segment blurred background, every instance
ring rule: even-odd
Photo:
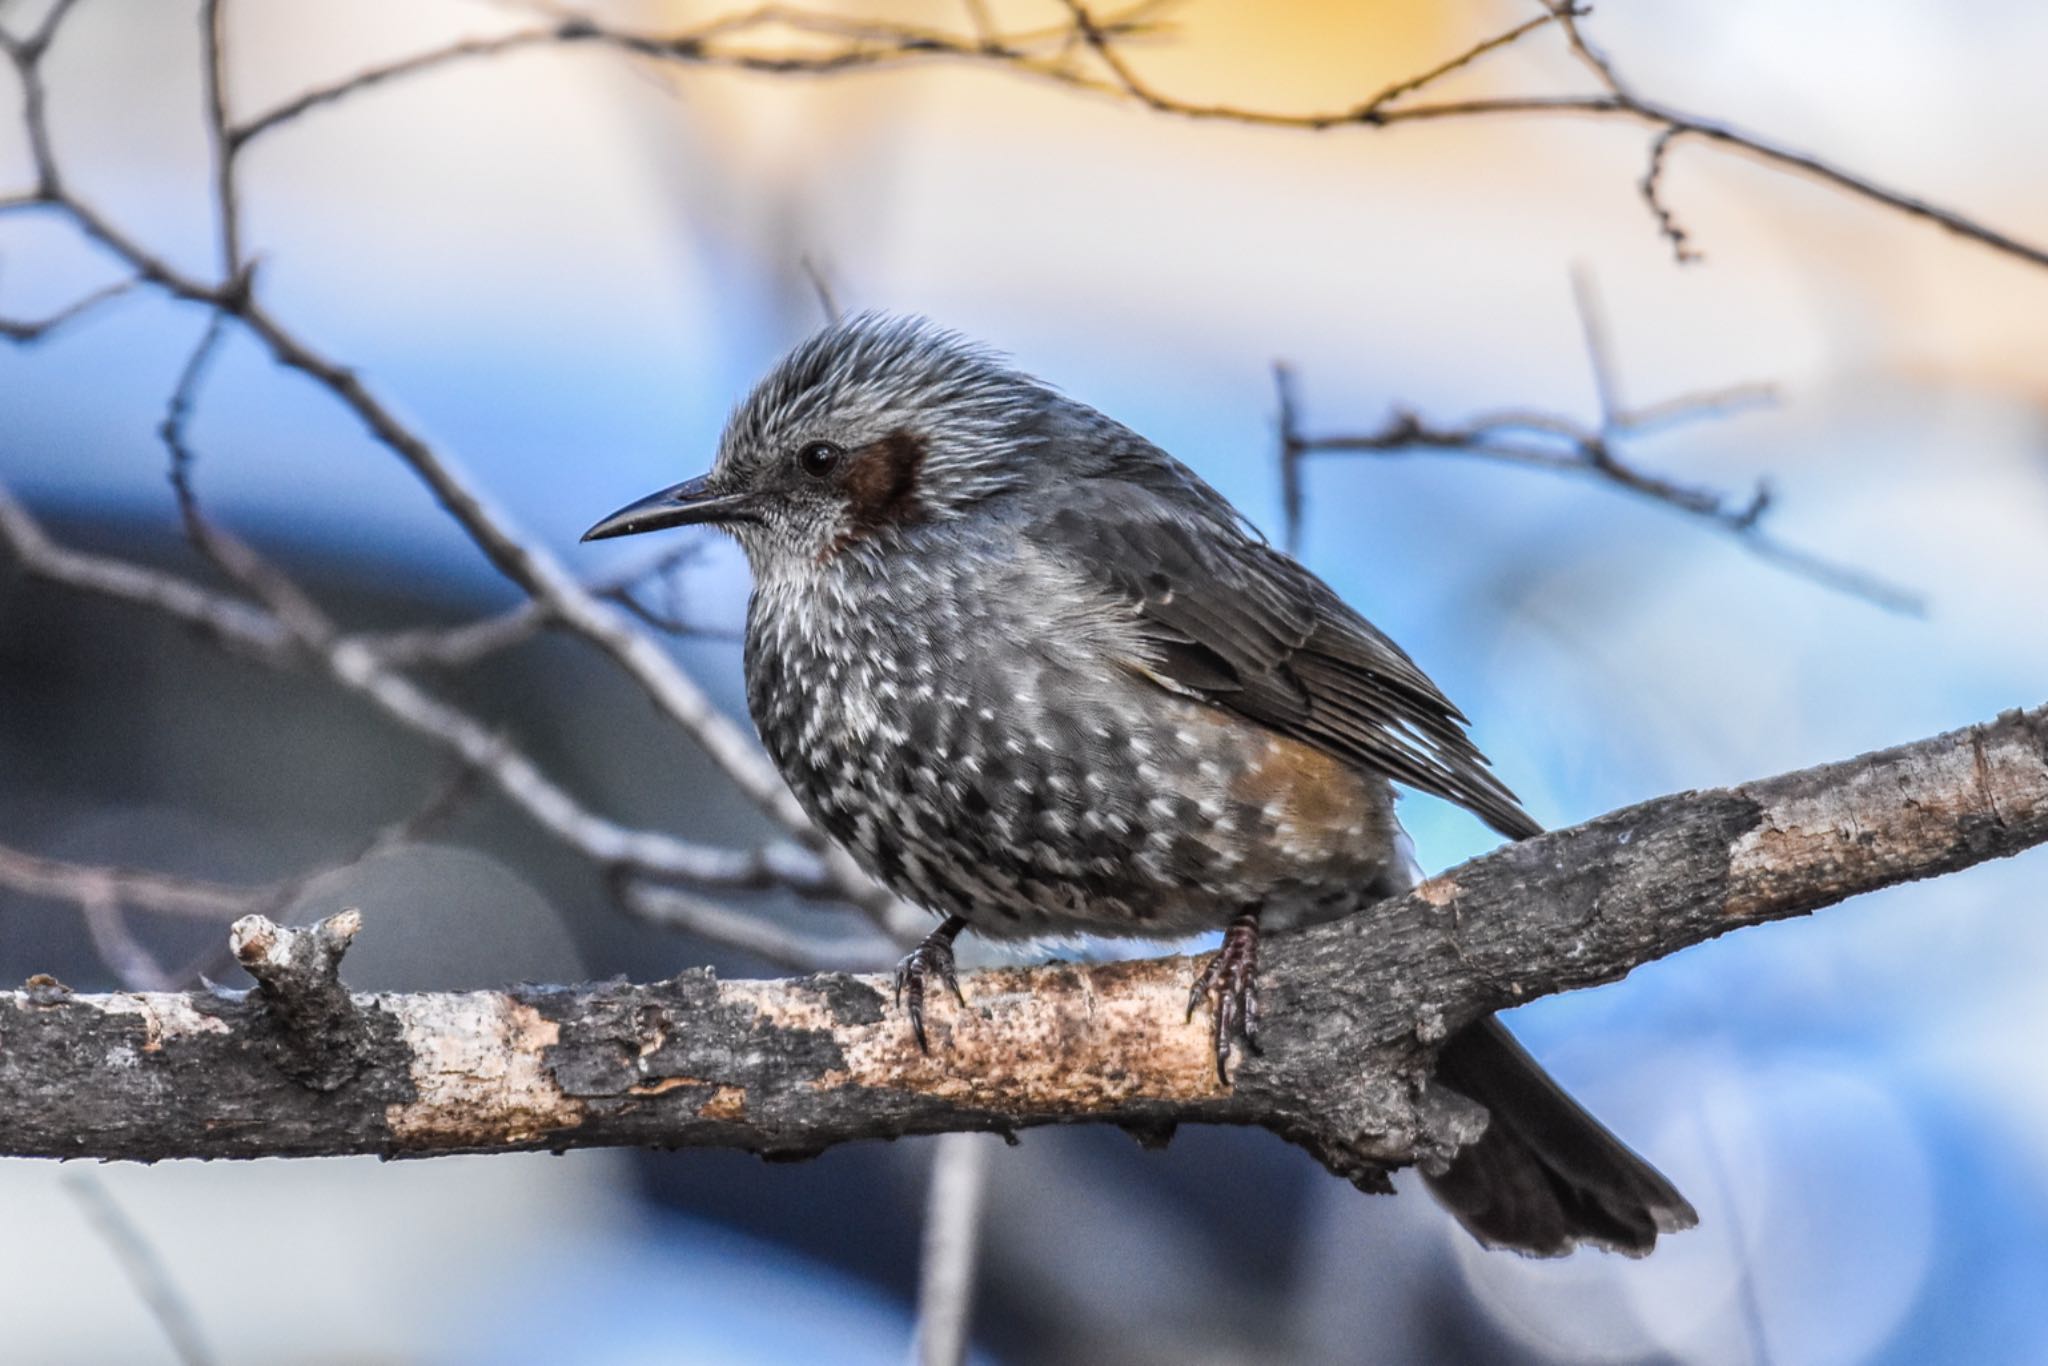
[[[814,273],[844,306],[922,312],[989,343],[1176,452],[1276,535],[1281,527],[1273,362],[1292,364],[1306,433],[1373,429],[1398,404],[1446,424],[1502,407],[1599,418],[1571,277],[1591,282],[1625,403],[1768,381],[1777,404],[1646,436],[1628,451],[1645,468],[1740,496],[1767,476],[1774,536],[1922,594],[1924,612],[1893,611],[1789,573],[1704,523],[1590,482],[1447,456],[1323,457],[1309,464],[1300,554],[1435,675],[1538,819],[1564,825],[1661,792],[1732,782],[1933,734],[2048,695],[2048,272],[1783,171],[1689,141],[1674,147],[1662,190],[1705,259],[1680,268],[1638,194],[1651,133],[1623,120],[1505,118],[1314,134],[1168,119],[1115,101],[960,63],[803,78],[656,65],[578,44],[461,63],[318,110],[251,145],[242,163],[248,237],[270,308],[365,381],[578,573],[614,573],[647,548],[574,544],[599,514],[707,466],[727,407],[820,316]],[[1591,1253],[1551,1264],[1480,1252],[1419,1192],[1367,1199],[1265,1133],[1186,1130],[1161,1154],[1113,1132],[1037,1130],[989,1153],[974,1350],[985,1362],[1488,1361],[1903,1362],[2048,1358],[2048,1056],[2038,1046],[2048,935],[2039,852],[1702,946],[1610,985],[1515,1012],[1531,1050],[1694,1199],[1702,1224],[1639,1264]],[[150,1242],[222,1362],[902,1361],[910,1345],[930,1142],[844,1148],[797,1166],[704,1152],[105,1168],[90,1174]],[[255,884],[342,864],[295,895],[294,918],[360,905],[368,923],[346,970],[358,988],[429,988],[773,966],[622,914],[596,873],[487,791],[406,846],[350,861],[447,782],[440,758],[319,678],[233,660],[159,616],[20,577],[0,557],[0,844],[48,857]],[[2047,237],[2048,7],[1827,0],[1615,1],[1586,24],[1641,93],[1760,133],[2036,242]],[[232,331],[190,427],[207,511],[276,557],[350,628],[461,621],[518,601],[414,478],[337,403]],[[62,542],[207,575],[181,536],[155,428],[205,316],[145,290],[0,359],[0,479]],[[84,0],[46,61],[55,144],[78,192],[183,270],[213,270],[197,15],[189,4]],[[695,838],[752,843],[771,833],[617,671],[579,641],[546,637],[430,684],[504,730],[595,811]],[[1189,2],[1128,56],[1150,82],[1185,98],[1293,110],[1347,105],[1530,16],[1529,5]],[[12,1356],[46,1363],[168,1360],[169,1347],[55,1164],[0,1163],[0,1316]],[[532,8],[435,0],[230,0],[229,97],[245,114],[402,53],[533,24]],[[663,599],[701,632],[665,642],[736,717],[746,568],[731,545],[708,538]],[[0,313],[40,316],[120,274],[61,217],[0,219]],[[0,888],[0,981],[50,971],[78,990],[116,985],[76,906]],[[1589,89],[1558,32],[1541,31],[1444,82],[1445,97]],[[1463,812],[1414,796],[1403,815],[1432,869],[1494,842]],[[181,965],[220,942],[220,925],[135,914],[128,927],[158,960]],[[822,12],[971,31],[976,4],[823,4]],[[858,937],[856,916],[763,895],[734,903],[771,922]],[[704,22],[716,7],[651,1],[595,8],[607,23],[655,32]],[[0,193],[29,183],[12,79],[0,72]],[[1067,23],[1059,4],[990,2],[1003,29]],[[10,0],[0,23],[25,32],[45,5]]]

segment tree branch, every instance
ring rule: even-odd
[[[33,345],[42,341],[98,307],[128,294],[136,288],[139,282],[130,278],[111,283],[81,297],[72,303],[44,317],[33,319],[0,317],[0,338],[22,345]]]
[[[75,996],[45,977],[0,998],[0,1154],[138,1159],[375,1153],[391,1156],[608,1145],[716,1146],[793,1158],[853,1139],[1103,1121],[1154,1134],[1181,1121],[1259,1125],[1307,1148],[1333,1171],[1377,1191],[1389,1166],[1438,1163],[1481,1131],[1478,1111],[1426,1082],[1434,1047],[1457,1027],[1493,1009],[1618,978],[1636,966],[1739,927],[1797,915],[1894,883],[1940,875],[2048,841],[2048,705],[1912,744],[1728,789],[1670,795],[1488,854],[1371,912],[1269,941],[1266,1052],[1242,1060],[1229,1089],[1218,1084],[1205,1031],[1181,1017],[1193,964],[1184,958],[982,971],[965,979],[969,1006],[935,1015],[933,1054],[920,1054],[877,975],[723,982],[700,970],[657,984],[346,997],[334,972],[347,923],[296,931],[245,922],[238,951],[265,969],[257,991]]]
[[[379,653],[384,637],[346,636],[308,596],[242,540],[201,518],[185,484],[180,502],[195,539],[224,572],[264,598],[263,607],[201,587],[170,572],[61,547],[51,540],[38,521],[0,485],[0,547],[12,552],[21,571],[32,576],[155,610],[200,629],[207,640],[280,670],[311,662],[344,691],[363,697],[392,721],[489,779],[501,794],[544,830],[607,874],[645,876],[724,890],[789,889],[810,898],[834,898],[843,888],[811,852],[784,842],[751,849],[727,848],[618,824],[590,810],[545,772],[529,754],[478,717],[427,690]],[[165,437],[177,450],[182,417],[166,420]],[[894,907],[894,900],[869,899],[872,915]]]
[[[1147,4],[1101,19],[1079,0],[1065,0],[1070,25],[1008,34],[991,33],[978,19],[969,34],[769,5],[663,35],[613,29],[581,17],[492,37],[465,39],[372,67],[302,94],[244,122],[223,126],[222,143],[229,161],[249,143],[318,109],[381,86],[457,63],[550,46],[598,46],[653,61],[785,75],[820,75],[889,69],[910,62],[974,63],[1134,104],[1171,117],[1310,131],[1350,128],[1385,129],[1402,123],[1553,114],[1628,120],[1653,131],[1641,192],[1680,263],[1698,256],[1659,193],[1663,160],[1675,138],[1689,136],[1738,151],[1766,164],[1928,223],[2034,266],[2048,266],[2048,248],[1998,231],[1961,212],[1903,192],[1717,119],[1690,113],[1641,94],[1587,38],[1578,22],[1588,11],[1561,0],[1540,0],[1541,13],[1475,43],[1434,66],[1343,107],[1306,112],[1184,100],[1145,81],[1124,58],[1121,43],[1156,31]],[[1519,95],[1418,102],[1410,98],[1452,72],[1554,25],[1564,30],[1572,54],[1596,78],[1597,94]],[[733,40],[780,28],[823,44],[804,49],[735,46]],[[1107,75],[1093,74],[1064,56],[1076,44],[1091,52]]]
[[[12,61],[23,89],[23,114],[37,187],[0,207],[43,207],[66,217],[85,237],[127,265],[137,281],[236,321],[262,343],[277,364],[305,375],[357,418],[375,439],[410,468],[493,565],[540,606],[552,624],[593,644],[644,690],[660,711],[688,735],[740,793],[790,835],[797,847],[744,852],[693,845],[669,836],[626,831],[582,809],[520,754],[472,718],[432,696],[339,631],[282,576],[263,576],[259,557],[215,527],[201,543],[211,554],[229,553],[231,578],[257,572],[244,586],[288,595],[266,599],[265,623],[279,628],[283,647],[309,651],[334,679],[486,773],[534,818],[608,869],[631,865],[704,886],[703,871],[728,885],[791,882],[857,907],[887,932],[899,932],[915,915],[816,830],[748,733],[716,706],[695,679],[626,615],[579,582],[543,542],[520,529],[446,456],[405,425],[353,370],[325,356],[262,305],[246,263],[232,268],[216,284],[182,271],[138,241],[63,181],[49,134],[43,61],[67,5],[60,5],[32,37],[16,38],[0,28],[0,54]],[[201,13],[209,72],[206,119],[216,148],[214,195],[224,261],[240,262],[233,159],[240,145],[227,129],[219,78],[224,42],[220,6],[210,0]],[[217,339],[211,330],[201,341],[178,384],[161,433],[176,457],[193,392]],[[210,598],[175,593],[158,603],[209,614],[209,627],[223,626]],[[0,530],[18,543],[25,512],[11,504]],[[162,577],[120,576],[122,589],[158,588]],[[77,568],[72,560],[23,556],[26,563]],[[772,8],[746,22],[777,22]]]
[[[1428,421],[1406,408],[1396,407],[1378,428],[1361,432],[1308,435],[1302,429],[1292,371],[1282,363],[1275,366],[1284,542],[1291,552],[1300,544],[1305,498],[1305,464],[1312,457],[1335,454],[1410,455],[1424,452],[1469,457],[1591,479],[1691,517],[1733,537],[1748,552],[1806,580],[1904,615],[1924,615],[1927,603],[1920,593],[1865,570],[1836,562],[1777,539],[1762,527],[1774,496],[1764,480],[1744,495],[1678,482],[1632,461],[1623,449],[1634,440],[1680,423],[1711,419],[1775,401],[1775,392],[1766,385],[1751,384],[1687,394],[1634,408],[1623,403],[1603,324],[1584,271],[1573,271],[1574,293],[1600,415],[1593,424],[1544,410],[1501,410],[1449,424]]]

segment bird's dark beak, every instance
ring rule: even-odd
[[[586,542],[687,525],[759,520],[752,510],[751,495],[714,489],[704,475],[663,490],[617,510],[586,531],[580,539]]]

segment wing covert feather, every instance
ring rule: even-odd
[[[1155,488],[1114,478],[1079,480],[1057,504],[1023,529],[1034,542],[1084,571],[1136,617],[1146,658],[1131,661],[1134,671],[1400,782],[1465,805],[1502,833],[1518,839],[1541,832],[1465,734],[1463,716],[1403,651],[1299,564],[1248,533],[1221,497],[1188,475],[1190,498],[1166,498]]]

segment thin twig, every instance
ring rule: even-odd
[[[171,990],[183,985],[185,980],[170,973],[132,934],[120,905],[110,897],[95,897],[81,901],[80,912],[98,956],[126,989],[133,991],[156,991]]]
[[[1606,55],[1587,38],[1577,21],[1590,11],[1556,0],[1539,0],[1548,18],[1554,18],[1564,30],[1573,55],[1594,73],[1600,84],[1623,100],[1633,98],[1633,93]]]
[[[827,325],[840,320],[842,313],[825,270],[813,256],[807,253],[801,257],[799,263],[811,286]]]
[[[203,56],[201,70],[205,108],[205,123],[214,172],[214,196],[222,280],[234,280],[244,270],[240,226],[240,207],[236,176],[236,146],[229,137],[231,121],[226,90],[225,0],[201,0],[200,17]]]
[[[901,925],[911,913],[816,831],[765,755],[681,666],[619,611],[588,592],[542,542],[521,532],[449,460],[398,419],[353,370],[320,354],[262,306],[247,272],[216,286],[197,280],[142,246],[84,199],[52,188],[50,199],[86,236],[131,266],[136,275],[178,298],[207,305],[239,321],[263,343],[276,362],[311,378],[357,417],[377,439],[421,479],[494,566],[547,608],[552,618],[611,657],[704,752],[742,794],[803,845],[814,856],[818,881],[886,927]],[[456,723],[448,708],[435,706],[406,679],[375,668],[373,656],[345,642],[327,655],[331,673],[473,759],[499,747],[486,730]],[[548,795],[528,807],[561,834],[574,805],[542,778]],[[40,127],[42,76],[33,59],[16,56],[32,117]],[[754,867],[750,855],[712,860],[723,873]],[[529,764],[514,764],[520,784],[539,775]],[[283,623],[305,637],[314,616]],[[48,138],[32,137],[40,167]],[[680,841],[667,841],[671,855],[685,847]],[[600,840],[616,853],[625,854],[612,839]],[[686,868],[668,875],[693,878]]]
[[[528,598],[505,611],[448,627],[421,627],[358,635],[352,639],[389,667],[404,669],[431,667],[450,669],[467,667],[526,642],[542,631],[548,623],[548,613],[540,604]]]
[[[476,771],[459,765],[416,812],[376,832],[352,857],[303,874],[264,884],[230,884],[161,872],[48,858],[0,844],[0,886],[27,896],[72,903],[90,913],[96,908],[115,910],[123,908],[188,919],[230,921],[252,913],[277,914],[313,882],[358,865],[387,851],[419,841],[453,814],[475,789]],[[114,929],[104,921],[95,931],[95,938]],[[166,974],[167,980],[186,981],[187,976]]]
[[[1549,24],[1588,11],[1567,5],[1557,10],[1534,17],[1477,43],[1464,51],[1415,76],[1388,85],[1357,107],[1353,114],[1360,122],[1371,122],[1371,117],[1405,96],[1416,93],[1440,79],[1465,67],[1482,57],[1515,44],[1529,34]]]
[[[428,666],[449,669],[466,667],[526,642],[553,623],[546,606],[527,597],[508,609],[452,626],[420,627],[382,632],[366,632],[351,637],[395,669]],[[586,588],[592,596],[626,604],[643,584],[659,582],[672,588],[677,572],[699,556],[705,543],[701,541],[684,541],[625,569],[593,581]],[[734,632],[690,623],[673,610],[660,619],[669,634],[724,640],[733,638]],[[638,612],[639,604],[635,598],[627,609]]]
[[[64,1171],[61,1182],[94,1230],[113,1253],[127,1279],[150,1312],[182,1366],[209,1366],[217,1360],[206,1340],[187,1301],[175,1286],[163,1261],[139,1227],[122,1210],[101,1179],[87,1171],[74,1169]]]
[[[278,668],[290,668],[301,658],[290,633],[269,613],[235,597],[199,586],[175,574],[120,559],[76,551],[57,545],[4,485],[0,485],[0,545],[12,553],[18,572],[77,590],[119,600],[160,613],[195,630],[203,638],[234,654]]]
[[[103,304],[129,294],[140,282],[134,279],[124,279],[95,290],[56,312],[39,319],[20,319],[0,318],[0,336],[16,344],[31,345],[41,342],[60,329]]]
[[[1607,327],[1604,314],[1598,305],[1590,272],[1581,265],[1574,264],[1569,275],[1575,309],[1578,315],[1584,347],[1593,384],[1603,432],[1611,431],[1616,414],[1624,410],[1607,339]]]
[[[1680,223],[1663,197],[1662,183],[1671,147],[1686,130],[1668,127],[1656,135],[1651,144],[1646,172],[1638,184],[1639,192],[1656,221],[1660,232],[1670,244],[1675,262],[1682,265],[1702,260],[1704,254],[1689,245],[1690,234]]]
[[[215,638],[264,663],[286,668],[310,659],[344,689],[364,697],[394,721],[488,778],[496,789],[543,829],[604,871],[673,880],[703,889],[764,890],[782,887],[812,898],[839,899],[842,883],[805,850],[784,843],[743,850],[696,843],[657,832],[628,828],[594,814],[545,774],[529,756],[464,710],[433,696],[383,660],[371,642],[337,633],[317,607],[305,602],[302,621],[286,622],[269,611],[202,588],[167,573],[58,547],[23,508],[0,487],[0,542],[11,546],[23,571],[82,590],[152,607],[205,628]],[[907,908],[893,923],[909,923],[916,915]],[[236,541],[236,553],[255,553]],[[209,534],[227,538],[217,526]]]
[[[1694,135],[1912,217],[2036,266],[2048,266],[2048,248],[2013,237],[1964,215],[1720,121],[1688,112],[1635,93],[1609,58],[1590,43],[1578,22],[1586,10],[1545,0],[1544,13],[1473,45],[1442,63],[1347,106],[1321,111],[1290,111],[1184,100],[1140,79],[1119,52],[1119,42],[1150,30],[1135,10],[1111,20],[1097,18],[1080,0],[1063,0],[1073,23],[1063,29],[968,40],[940,31],[766,7],[667,37],[620,32],[577,18],[536,30],[458,42],[375,67],[304,94],[229,130],[229,146],[236,148],[315,109],[380,85],[456,62],[539,46],[594,43],[653,60],[722,66],[774,74],[818,74],[886,68],[909,60],[977,63],[1094,94],[1132,100],[1165,116],[1314,131],[1345,127],[1387,128],[1399,123],[1550,114],[1627,119],[1654,129],[1653,162],[1677,135]],[[1514,95],[1422,103],[1403,102],[1437,79],[1552,24],[1565,28],[1574,55],[1597,75],[1601,92],[1587,95]],[[714,41],[777,25],[840,41],[844,46],[810,54],[719,48]],[[1110,74],[1103,80],[1059,59],[1057,41],[1087,46]],[[1671,227],[1667,215],[1653,201],[1661,232]],[[1657,188],[1654,164],[1645,198]]]
[[[268,890],[111,866],[89,865],[38,856],[0,845],[0,885],[25,895],[83,905],[99,901],[180,917],[225,921],[250,912]]]
[[[881,971],[894,966],[904,949],[914,941],[914,934],[891,940],[875,934],[819,936],[781,926],[763,916],[740,911],[682,890],[631,878],[623,880],[617,891],[623,907],[637,918],[663,929],[690,934],[745,953],[777,967],[800,972],[839,971]]]
[[[336,82],[309,90],[229,129],[230,145],[237,149],[323,106],[332,105],[365,90],[429,72],[449,64],[496,57],[520,50],[563,45],[598,46],[646,59],[784,75],[818,74],[889,67],[913,59],[977,57],[1049,73],[1042,51],[1067,39],[1072,31],[1064,26],[968,39],[939,30],[769,5],[667,34],[650,34],[610,28],[580,16],[548,26],[484,38],[466,39],[364,69]],[[841,40],[843,47],[812,52],[719,48],[720,41],[763,29],[785,29],[817,38]],[[1134,19],[1103,24],[1106,33],[1128,36],[1144,27]]]
[[[1451,425],[1434,424],[1398,406],[1378,429],[1359,433],[1304,435],[1292,373],[1284,366],[1275,366],[1284,542],[1290,550],[1298,548],[1303,527],[1304,465],[1310,457],[1325,454],[1403,455],[1421,451],[1474,457],[1594,479],[1698,519],[1735,538],[1748,552],[1810,581],[1904,615],[1925,614],[1923,595],[1878,576],[1782,543],[1762,530],[1761,521],[1774,500],[1768,483],[1760,481],[1751,493],[1738,496],[1679,482],[1649,471],[1622,455],[1622,443],[1683,422],[1722,417],[1773,399],[1767,386],[1745,385],[1677,397],[1633,409],[1623,401],[1602,318],[1586,274],[1574,271],[1573,288],[1600,415],[1592,426],[1566,416],[1533,410],[1500,410]]]

